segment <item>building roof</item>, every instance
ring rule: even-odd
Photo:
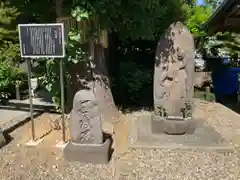
[[[240,32],[240,0],[225,0],[215,12],[204,25],[204,29],[205,29],[209,32],[215,33],[216,32],[222,32],[227,31]]]

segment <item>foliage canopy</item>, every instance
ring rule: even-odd
[[[81,14],[97,16],[97,20],[99,23],[100,28],[105,28],[114,31],[120,32],[120,38],[125,39],[130,38],[134,40],[139,39],[154,39],[160,35],[173,21],[180,20],[184,20],[185,16],[184,12],[182,8],[184,1],[180,0],[150,0],[137,0],[139,1],[131,0],[100,0],[102,1],[95,0],[91,1],[85,0],[75,0],[73,6],[77,8],[79,13],[74,13],[81,17]]]
[[[10,6],[10,4],[5,2],[1,2],[0,5],[0,100],[8,98],[11,94],[18,80],[20,80],[21,76],[21,71],[16,67],[15,66],[15,62],[18,60],[19,56],[19,48],[17,32],[16,23],[16,19],[19,15],[19,11],[14,7]]]

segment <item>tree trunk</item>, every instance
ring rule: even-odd
[[[68,64],[67,70],[70,74],[70,79],[66,82],[68,83],[67,87],[66,110],[68,114],[71,111],[73,103],[73,99],[76,92],[83,88],[87,88],[88,85],[93,86],[96,95],[99,103],[99,107],[104,118],[109,120],[113,120],[119,118],[119,114],[115,105],[111,91],[107,65],[109,63],[106,63],[105,50],[101,44],[95,44],[93,40],[90,40],[88,43],[83,45],[84,49],[89,53],[89,59],[86,60],[86,62],[91,62],[90,67],[88,63]],[[56,6],[56,13],[57,17],[61,17],[63,12],[62,5],[63,0],[55,0]]]
[[[110,83],[104,49],[100,44],[94,44],[92,40],[88,43],[83,45],[84,49],[89,52],[89,59],[86,60],[86,62],[90,62],[90,65],[87,63],[70,64],[67,68],[69,73],[71,77],[69,80],[69,86],[67,96],[67,110],[68,114],[71,111],[72,107],[73,100],[75,93],[81,89],[89,87],[93,89],[98,100],[100,110],[104,119],[111,120],[115,120],[119,118],[119,113],[115,105],[110,87]]]
[[[104,48],[99,44],[95,44],[94,47],[94,58],[93,63],[94,61],[93,76],[95,81],[94,83],[95,87],[95,91],[100,107],[100,109],[104,118],[108,120],[113,121],[117,120],[119,116],[119,113],[115,105],[112,94],[110,85],[110,81],[107,69],[106,59],[105,57]]]

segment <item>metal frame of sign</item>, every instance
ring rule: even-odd
[[[47,24],[19,24],[18,26],[19,38],[20,50],[22,59],[23,58],[35,58],[33,59],[42,58],[64,58],[66,54],[65,53],[65,46],[64,29],[64,24],[62,23],[49,23]],[[21,27],[38,26],[54,26],[52,25],[61,26],[62,30],[61,34],[62,36],[62,45],[63,55],[59,56],[51,55],[39,55],[33,56],[23,55],[22,50],[22,44],[21,35],[20,30],[21,32]]]
[[[64,87],[63,68],[63,59],[65,56],[65,48],[64,29],[64,24],[62,23],[50,23],[48,24],[20,24],[18,25],[19,37],[20,44],[21,56],[23,58],[27,58],[28,72],[28,77],[29,95],[30,115],[31,120],[32,124],[32,139],[33,143],[37,141],[35,133],[35,122],[33,116],[33,100],[31,90],[32,89],[31,84],[31,59],[44,58],[60,58],[59,66],[60,70],[60,81],[61,95],[61,99],[62,119],[62,143],[65,143],[66,139],[65,124],[65,114],[64,95]],[[45,55],[29,56],[23,55],[22,50],[22,43],[21,38],[20,27],[39,26],[52,26],[55,25],[61,26],[62,30],[62,47],[63,53],[61,56],[49,55]]]

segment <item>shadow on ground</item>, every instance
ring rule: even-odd
[[[12,140],[14,140],[13,136],[11,136],[11,134],[14,130],[18,129],[18,128],[23,126],[31,120],[30,118],[28,118],[24,119],[23,121],[21,121],[18,123],[3,131],[3,135],[6,141],[6,144],[4,146],[8,145]],[[36,118],[43,114],[43,112],[35,114],[34,114],[33,118],[35,119]]]
[[[7,132],[3,132],[3,135],[6,141],[6,144],[4,146],[8,145],[14,138],[8,133]]]
[[[233,111],[237,113],[238,114],[240,114],[240,102],[236,103],[232,103],[226,104],[220,103],[220,104]]]
[[[114,152],[114,148],[112,147],[113,143],[113,139],[111,134],[104,132],[103,133],[103,141],[105,141],[107,139],[111,140],[110,141],[110,148],[108,156],[108,160],[109,162],[112,158],[112,156]]]

